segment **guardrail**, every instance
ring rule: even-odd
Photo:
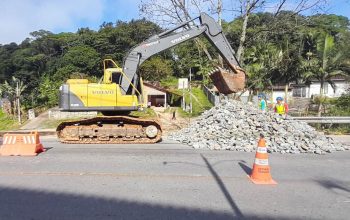
[[[220,99],[218,95],[214,95],[216,94],[211,91],[204,85],[203,85],[202,89],[205,94],[210,102],[215,106],[216,105],[220,103]]]
[[[307,123],[313,123],[330,124],[350,124],[350,117],[291,117],[292,119],[306,122]]]

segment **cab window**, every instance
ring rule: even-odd
[[[120,84],[121,76],[122,74],[119,72],[112,72],[111,78],[111,82],[113,83]]]

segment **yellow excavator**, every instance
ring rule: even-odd
[[[131,49],[124,60],[122,69],[111,59],[104,60],[104,75],[102,79],[99,83],[91,83],[86,79],[70,79],[60,87],[60,101],[59,106],[61,111],[100,111],[104,116],[87,119],[65,122],[61,123],[57,128],[57,135],[62,143],[155,143],[161,140],[162,130],[160,124],[156,120],[144,119],[126,116],[128,112],[142,109],[145,103],[142,78],[138,74],[139,66],[153,55],[199,36],[204,35],[208,40],[217,50],[225,62],[228,69],[217,68],[208,73],[214,84],[220,93],[227,94],[235,93],[244,89],[245,83],[245,73],[240,67],[234,52],[222,31],[221,27],[216,23],[214,19],[205,13],[201,13],[200,16],[177,26],[160,34],[153,36]]]

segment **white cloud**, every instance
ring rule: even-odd
[[[84,23],[100,23],[103,16],[104,6],[105,0],[0,0],[0,7],[1,11],[0,16],[0,44],[4,44],[12,42],[16,42],[18,43],[28,37],[30,32],[41,29],[52,31],[74,31]]]

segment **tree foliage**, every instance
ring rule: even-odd
[[[141,75],[145,80],[154,81],[159,81],[166,78],[171,76],[172,74],[172,68],[171,61],[162,58],[158,56],[156,56],[144,62],[139,70]]]
[[[251,11],[246,26],[246,36],[244,42],[244,50],[240,63],[246,70],[248,78],[247,87],[251,92],[265,90],[275,84],[304,83],[320,74],[325,81],[331,81],[331,76],[340,73],[348,75],[350,70],[350,23],[348,18],[342,16],[321,14],[306,16],[300,15],[294,11],[284,11],[279,8],[278,13],[260,12]],[[13,76],[26,84],[23,92],[23,103],[26,108],[42,105],[57,106],[59,86],[71,77],[86,77],[94,80],[102,75],[102,66],[101,61],[105,58],[113,58],[121,67],[126,53],[135,46],[151,36],[164,31],[158,25],[145,19],[141,19],[128,22],[103,23],[97,31],[86,28],[81,28],[75,33],[61,33],[55,34],[45,30],[32,31],[30,38],[25,39],[19,44],[13,43],[0,45],[0,84],[5,85],[5,81],[10,82]],[[190,70],[196,79],[201,79],[208,83],[207,74],[212,68],[220,63],[215,50],[204,37],[193,41],[188,41],[176,47],[161,53],[143,63],[139,72],[145,79],[159,81],[173,77],[187,77]],[[244,15],[234,19],[222,22],[222,26],[230,44],[236,50],[242,42],[241,37]],[[173,1],[177,10],[181,12],[176,19],[176,23],[187,17],[195,17],[192,13],[187,16],[185,8],[181,8],[181,1]],[[202,1],[190,1],[195,5]],[[199,9],[210,2],[200,5]],[[157,5],[163,8],[167,5]],[[2,96],[6,95],[3,89]]]

